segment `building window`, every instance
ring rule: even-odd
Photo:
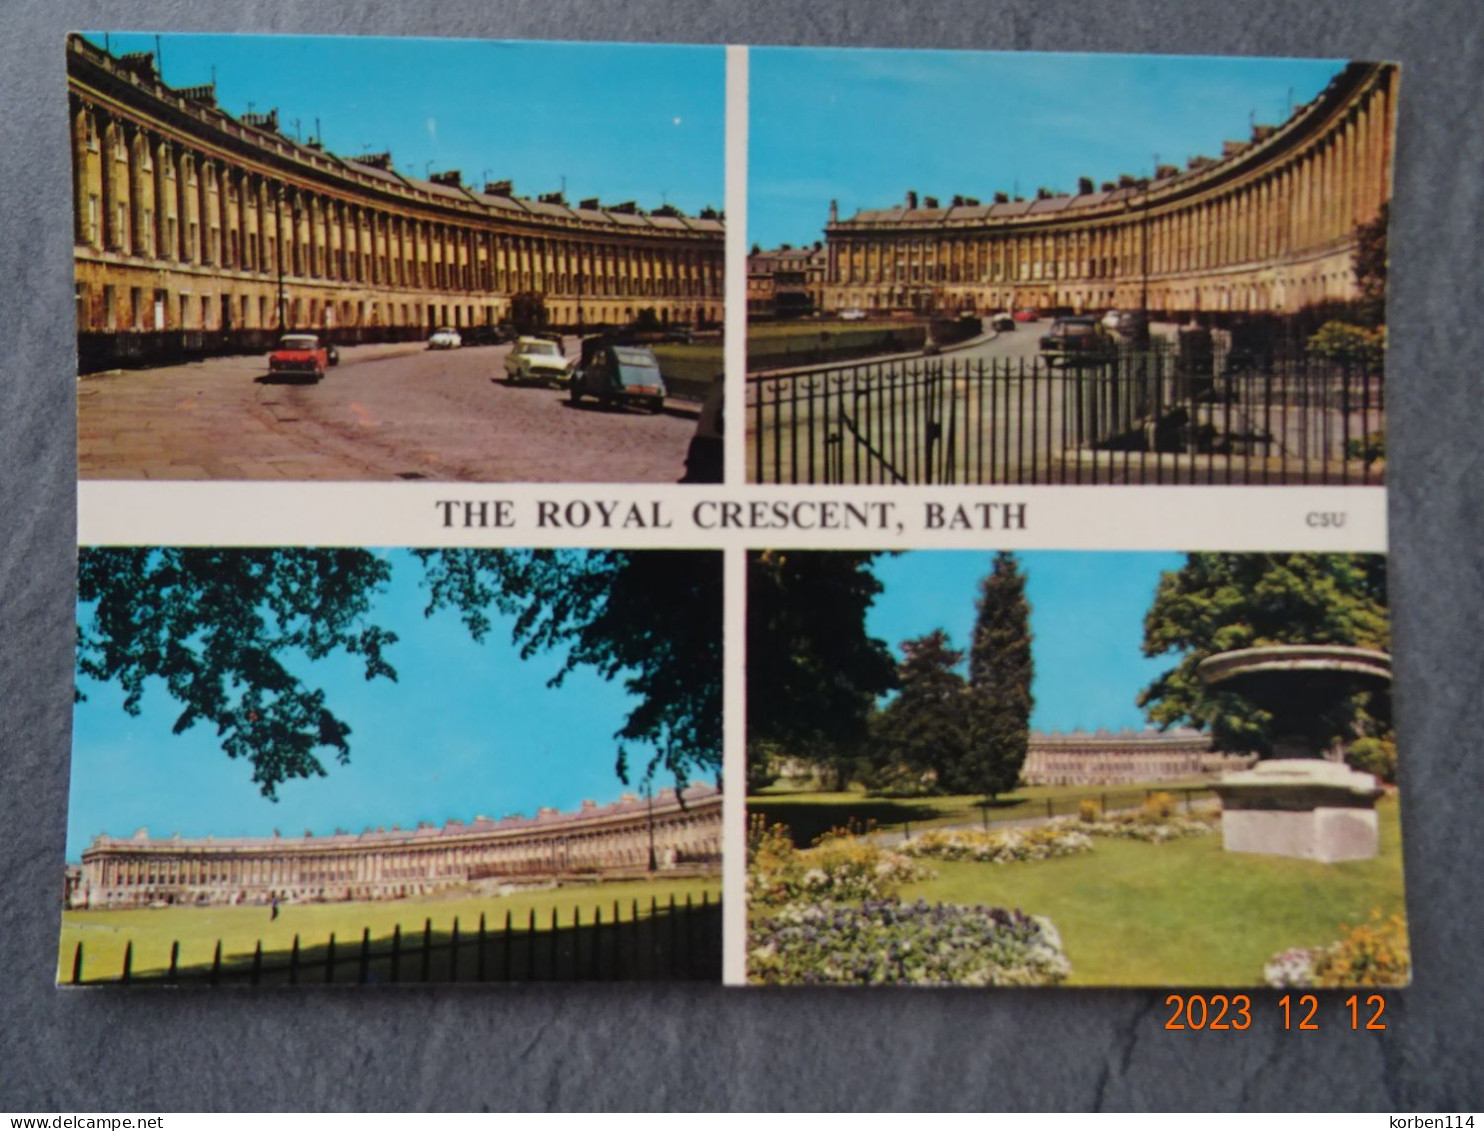
[[[99,243],[99,226],[100,200],[98,194],[90,194],[88,200],[85,237],[88,244],[96,247]]]

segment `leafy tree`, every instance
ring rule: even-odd
[[[317,751],[329,749],[341,764],[349,760],[349,726],[328,708],[324,691],[307,686],[284,662],[296,652],[314,661],[340,651],[363,660],[366,679],[397,677],[383,654],[396,635],[364,622],[375,594],[383,590],[391,572],[386,562],[367,551],[298,549],[86,548],[79,553],[79,602],[91,610],[78,627],[77,666],[80,677],[119,684],[125,692],[124,710],[138,716],[147,680],[157,676],[183,708],[172,729],[178,734],[203,721],[216,725],[226,755],[251,761],[261,793],[272,800],[283,781],[326,774]]]
[[[250,760],[262,794],[274,800],[283,781],[327,773],[318,751],[329,748],[340,763],[348,762],[350,726],[332,712],[323,690],[308,687],[289,667],[298,657],[316,661],[338,652],[361,658],[367,679],[397,677],[384,653],[397,637],[367,620],[392,574],[390,564],[370,551],[302,549],[230,550],[112,548],[82,550],[79,560],[78,676],[123,686],[125,711],[138,715],[147,680],[158,676],[183,709],[174,726],[177,734],[203,720],[216,724],[226,754]],[[721,754],[721,555],[717,553],[445,550],[421,553],[430,592],[427,613],[452,608],[479,641],[492,629],[491,608],[515,615],[514,640],[526,659],[548,649],[568,649],[553,685],[579,666],[592,666],[606,679],[621,677],[639,701],[619,730],[618,774],[627,781],[627,743],[653,743],[646,778],[663,766],[683,782],[690,772],[718,768]]]
[[[692,773],[719,770],[722,751],[722,554],[714,551],[422,550],[430,593],[428,612],[447,607],[457,612],[476,640],[484,640],[491,627],[489,607],[515,617],[512,635],[525,659],[543,651],[566,648],[565,662],[549,683],[557,687],[578,666],[594,667],[605,680],[623,677],[626,689],[640,699],[615,736],[620,742],[615,770],[622,781],[629,781],[628,743],[648,743],[656,749],[642,772],[647,781],[662,767],[683,784]]]
[[[1025,594],[1026,581],[1014,554],[1002,551],[995,556],[991,573],[981,580],[969,661],[969,743],[953,784],[959,791],[983,793],[988,800],[1015,788],[1028,751],[1032,697],[1033,662],[1029,604]]]
[[[1144,622],[1143,654],[1150,657],[1173,653],[1180,657],[1177,664],[1142,691],[1138,703],[1161,729],[1183,722],[1210,729],[1218,748],[1239,751],[1270,750],[1269,716],[1235,693],[1205,686],[1196,671],[1200,662],[1215,653],[1263,645],[1330,644],[1389,649],[1385,556],[1370,554],[1311,554],[1196,553],[1188,555],[1184,568],[1163,574]],[[1337,736],[1350,737],[1387,727],[1385,699],[1358,695],[1336,722]]]
[[[544,331],[549,324],[549,315],[544,295],[535,291],[523,291],[512,295],[510,302],[509,320],[519,335],[529,335]]]
[[[747,728],[750,760],[770,748],[793,753],[830,769],[841,785],[856,762],[876,697],[895,686],[894,665],[884,642],[866,635],[865,614],[882,587],[870,569],[877,554],[833,551],[768,551],[749,554],[747,602]]]
[[[1309,353],[1345,365],[1358,365],[1378,372],[1384,360],[1386,332],[1384,328],[1373,330],[1339,320],[1326,321],[1306,342]]]
[[[936,781],[940,787],[954,788],[968,751],[969,725],[967,685],[957,670],[965,654],[952,648],[946,632],[938,629],[918,638],[901,643],[903,658],[896,671],[900,692],[874,717],[871,729],[872,761],[884,776],[895,780]]]

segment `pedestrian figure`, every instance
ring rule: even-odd
[[[276,920],[279,916],[279,903],[276,896],[272,898],[271,907],[271,920]]]

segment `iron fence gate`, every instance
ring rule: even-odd
[[[1383,378],[1380,370],[1306,357],[1253,359],[1220,349],[1193,356],[1173,348],[1153,348],[1053,367],[1040,359],[916,360],[869,363],[748,377],[749,471],[753,482],[847,484],[1379,484],[1384,476]]]

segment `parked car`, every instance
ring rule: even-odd
[[[268,356],[268,371],[270,376],[306,378],[316,382],[322,379],[329,365],[328,351],[316,334],[289,334],[281,337],[277,346]]]
[[[658,361],[650,349],[642,346],[620,345],[601,338],[584,341],[581,359],[570,378],[569,393],[572,405],[579,405],[585,396],[594,397],[606,408],[638,403],[656,414],[662,410],[667,393]]]
[[[993,314],[990,319],[992,329],[999,332],[1012,331],[1017,327],[1014,315],[1008,311],[1000,311]]]
[[[462,338],[458,331],[450,327],[442,327],[435,330],[428,340],[428,349],[451,349],[460,348],[462,344]]]
[[[663,341],[669,343],[692,344],[694,340],[694,328],[687,324],[677,324],[671,326],[664,332]]]
[[[1113,360],[1117,353],[1117,343],[1094,316],[1060,316],[1053,323],[1049,333],[1042,337],[1039,344],[1041,356],[1049,366],[1064,365],[1071,366],[1101,364]]]
[[[1114,310],[1107,311],[1100,322],[1104,328],[1126,340],[1132,340],[1147,337],[1148,331],[1147,317],[1142,311],[1132,310]]]
[[[551,384],[559,387],[567,382],[571,376],[572,368],[558,344],[550,339],[534,337],[522,337],[517,340],[504,360],[505,379],[508,384],[535,382]]]
[[[1013,319],[1017,322],[1032,322],[1040,320],[1041,315],[1038,310],[1026,308],[1022,308],[1013,312]]]
[[[841,320],[848,321],[857,321],[864,320],[866,316],[865,312],[858,308],[851,308],[841,311],[839,316]]]

